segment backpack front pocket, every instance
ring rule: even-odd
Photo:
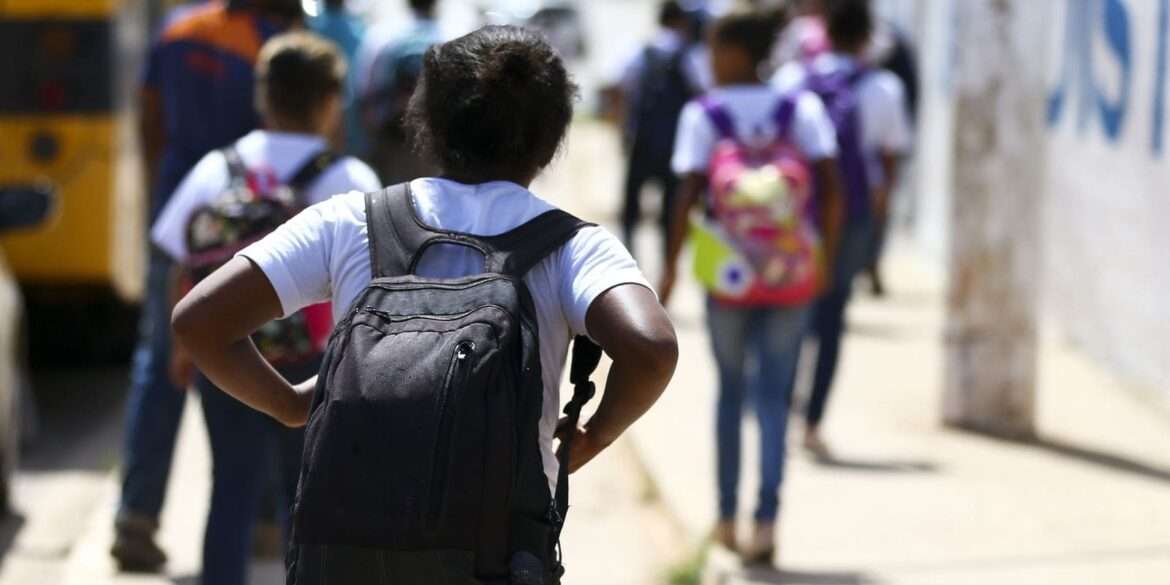
[[[418,541],[455,548],[472,547],[483,493],[487,402],[482,389],[484,376],[490,376],[497,337],[494,327],[470,314],[452,318],[421,318],[399,321],[371,313],[351,323],[346,346],[328,376],[329,395],[309,431],[314,443],[309,450],[303,489],[307,502],[331,501],[331,506],[300,506],[299,517],[314,522],[332,537],[327,542],[392,548],[399,544],[417,546]]]

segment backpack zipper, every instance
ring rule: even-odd
[[[446,379],[441,389],[439,414],[440,418],[437,435],[436,456],[431,481],[431,497],[429,498],[428,523],[432,528],[437,527],[447,489],[447,479],[455,413],[458,398],[452,400],[452,391],[457,390],[462,386],[471,370],[472,360],[476,347],[475,342],[464,340],[456,344]]]

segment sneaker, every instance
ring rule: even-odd
[[[158,526],[157,521],[142,516],[130,515],[120,515],[115,523],[115,540],[110,552],[116,561],[120,571],[134,573],[158,573],[166,563],[167,557],[165,553],[154,541],[154,536]]]
[[[712,539],[714,543],[732,552],[737,552],[738,546],[736,537],[735,522],[732,520],[720,520],[713,531]]]
[[[743,551],[742,560],[747,565],[761,565],[772,566],[776,551],[775,536],[776,528],[774,522],[758,522],[755,526],[750,546]]]

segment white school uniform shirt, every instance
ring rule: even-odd
[[[856,91],[860,129],[860,140],[866,156],[871,186],[879,186],[884,180],[880,157],[883,153],[902,155],[908,153],[912,144],[912,131],[907,111],[905,86],[897,76],[886,70],[874,69],[862,77],[857,83]],[[797,90],[805,85],[809,69],[818,74],[828,74],[844,70],[852,70],[859,66],[857,59],[838,53],[827,53],[817,57],[808,65],[794,62],[781,67],[772,78],[772,83],[780,92]]]
[[[737,138],[749,144],[767,144],[775,140],[777,129],[774,115],[784,95],[766,84],[717,87],[707,94],[722,105],[734,122]],[[680,117],[671,169],[677,174],[705,173],[720,139],[717,129],[699,101],[695,100],[686,105]],[[822,102],[812,93],[806,91],[797,96],[789,134],[794,144],[809,161],[817,161],[835,157],[837,153],[836,133]]]
[[[221,195],[229,187],[229,172],[225,158],[219,150],[205,156],[186,176],[160,214],[151,231],[152,242],[176,261],[183,262],[188,256],[186,237],[188,224],[193,212]],[[328,148],[325,140],[315,135],[256,130],[241,138],[234,145],[253,181],[287,182],[312,157]],[[344,157],[329,167],[302,193],[305,206],[326,200],[334,194],[351,190],[372,191],[382,188],[380,182],[373,170],[364,163],[352,157]]]
[[[239,252],[262,269],[278,295],[285,316],[317,302],[332,300],[335,320],[339,320],[372,279],[364,193],[354,192],[338,195],[305,211],[264,239]],[[538,323],[544,396],[539,436],[545,474],[553,487],[559,469],[552,446],[559,413],[560,383],[572,337],[587,334],[585,317],[592,302],[603,293],[623,283],[651,287],[629,252],[612,234],[600,227],[587,227],[530,271],[524,278],[533,299]],[[516,183],[502,182],[469,185],[441,179],[425,178],[410,182],[418,218],[429,227],[487,236],[502,234],[555,207]],[[482,272],[483,259],[477,252],[461,246],[441,245],[427,250],[416,272],[421,276],[453,278]]]

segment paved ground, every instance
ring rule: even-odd
[[[854,308],[838,390],[833,397],[826,429],[836,457],[818,463],[791,447],[785,488],[779,559],[783,572],[743,574],[725,556],[714,559],[710,583],[863,584],[950,584],[981,583],[1142,584],[1170,582],[1170,422],[1165,413],[1049,334],[1042,347],[1038,443],[1011,443],[946,429],[939,426],[942,324],[939,278],[905,250],[895,254],[889,276],[894,294],[880,302],[862,296]],[[634,432],[635,443],[669,507],[681,519],[694,543],[706,533],[714,519],[713,369],[695,301],[682,299],[674,308],[682,332],[684,363],[668,396]],[[741,500],[749,503],[757,472],[745,466]],[[748,418],[745,461],[754,460],[756,435]],[[801,429],[794,419],[792,445]]]

